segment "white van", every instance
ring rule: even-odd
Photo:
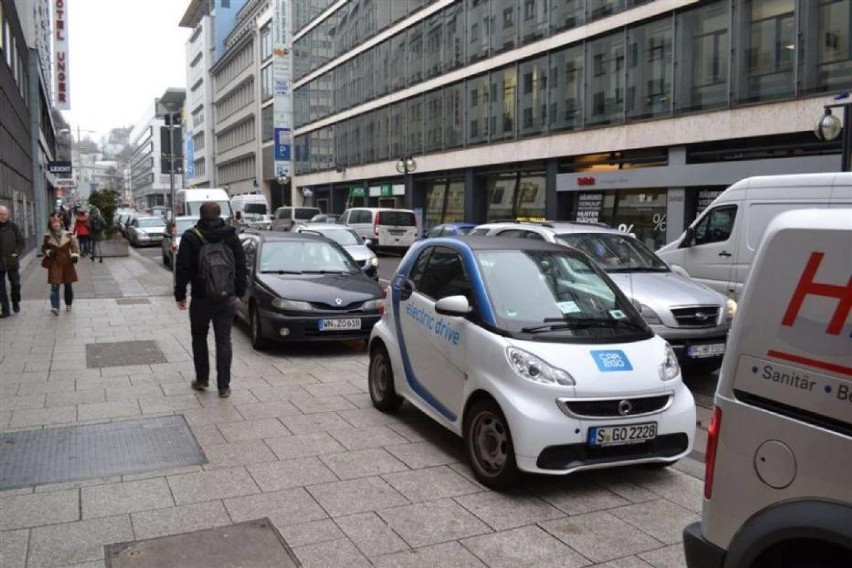
[[[177,191],[175,201],[176,217],[191,216],[200,217],[200,206],[205,202],[212,201],[218,203],[221,209],[221,217],[226,219],[232,216],[232,210],[229,195],[224,189],[207,188],[197,188],[195,189],[182,189]]]
[[[235,217],[238,217],[241,224],[249,227],[265,229],[271,228],[271,217],[266,197],[262,194],[242,194],[231,197],[231,203],[232,209]]]
[[[737,301],[748,274],[757,246],[770,222],[779,214],[794,209],[852,207],[852,173],[820,173],[746,178],[727,188],[692,224],[680,238],[657,251],[657,255],[673,268]]]
[[[371,246],[377,249],[387,250],[406,251],[418,238],[418,228],[415,213],[409,209],[375,208],[359,207],[347,209],[341,216],[338,222],[350,226],[360,237],[371,240]]]
[[[836,567],[852,565],[852,318],[852,208],[831,210],[799,210],[782,213],[771,222],[755,258],[752,272],[745,287],[723,361],[707,443],[703,514],[701,522],[688,526],[683,533],[688,568],[723,567]]]

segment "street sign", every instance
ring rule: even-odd
[[[63,189],[76,187],[76,180],[72,178],[60,178],[55,180],[54,185],[57,188],[63,188]]]
[[[49,161],[47,167],[48,173],[59,174],[72,174],[72,163],[69,161]]]

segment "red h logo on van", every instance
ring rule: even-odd
[[[821,252],[812,252],[807,264],[801,276],[781,323],[785,326],[792,326],[806,297],[812,295],[839,299],[837,307],[830,321],[826,332],[835,335],[839,335],[852,309],[852,274],[846,286],[818,283],[813,280],[825,253]]]

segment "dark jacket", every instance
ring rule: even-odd
[[[15,270],[19,269],[19,260],[24,251],[25,245],[25,239],[19,227],[10,220],[4,223],[0,223],[0,270],[7,271]]]
[[[176,302],[186,300],[187,292],[187,284],[191,285],[191,297],[196,298],[205,297],[205,287],[204,282],[200,280],[198,272],[199,253],[203,243],[193,229],[198,230],[208,242],[223,242],[231,248],[235,263],[235,290],[237,298],[246,294],[247,280],[247,274],[244,251],[234,228],[226,225],[223,219],[201,219],[194,228],[183,233],[175,263],[175,284],[174,293]]]

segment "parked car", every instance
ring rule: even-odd
[[[173,267],[175,258],[180,244],[180,241],[184,232],[194,227],[200,218],[189,216],[183,216],[175,218],[175,223],[169,223],[161,244],[163,265]]]
[[[349,253],[366,275],[374,279],[378,279],[378,272],[379,260],[375,253],[369,248],[369,240],[365,241],[353,230],[345,225],[324,223],[310,223],[295,226],[292,231],[297,232],[320,235],[335,241]]]
[[[131,245],[135,247],[160,244],[162,242],[166,228],[166,223],[162,218],[155,216],[139,216],[134,218],[129,222],[127,238]]]
[[[378,410],[389,412],[398,408],[404,398],[444,427],[461,436],[476,479],[490,488],[503,489],[515,484],[520,471],[560,475],[586,469],[644,463],[666,466],[691,452],[696,412],[692,395],[682,381],[678,361],[668,343],[653,332],[614,282],[584,254],[572,248],[534,240],[461,237],[431,239],[417,243],[402,261],[390,285],[384,314],[370,336],[368,384],[371,400]]]
[[[315,207],[299,207],[286,206],[277,208],[273,216],[271,229],[275,231],[290,231],[295,224],[307,222],[315,216],[321,213],[321,210]]]
[[[639,240],[618,230],[598,225],[556,222],[552,223],[497,223],[478,226],[474,231],[490,236],[513,237],[542,240],[576,248],[589,255],[618,285],[639,309],[642,316],[655,332],[669,342],[686,371],[709,372],[720,367],[730,325],[736,310],[736,303],[704,285],[674,271]]]
[[[376,249],[390,251],[404,252],[417,240],[418,230],[416,216],[412,210],[404,209],[380,208],[364,208],[360,207],[347,209],[341,216],[339,222],[350,226],[363,238],[371,239]]]
[[[116,218],[116,226],[122,235],[127,236],[127,226],[132,219],[135,215],[135,211],[129,210],[131,211],[123,211],[118,214]]]
[[[275,231],[253,233],[247,232],[240,235],[245,252],[248,270],[248,287],[246,295],[237,301],[237,316],[249,324],[252,344],[255,349],[263,349],[271,340],[295,341],[365,340],[382,313],[384,293],[379,284],[364,274],[349,254],[336,242],[317,235]]]
[[[323,214],[314,215],[309,221],[311,223],[337,223],[341,215],[331,214]]]
[[[476,225],[475,223],[461,222],[451,222],[433,226],[427,233],[423,235],[423,239],[440,237],[441,236],[456,236],[467,235]]]

